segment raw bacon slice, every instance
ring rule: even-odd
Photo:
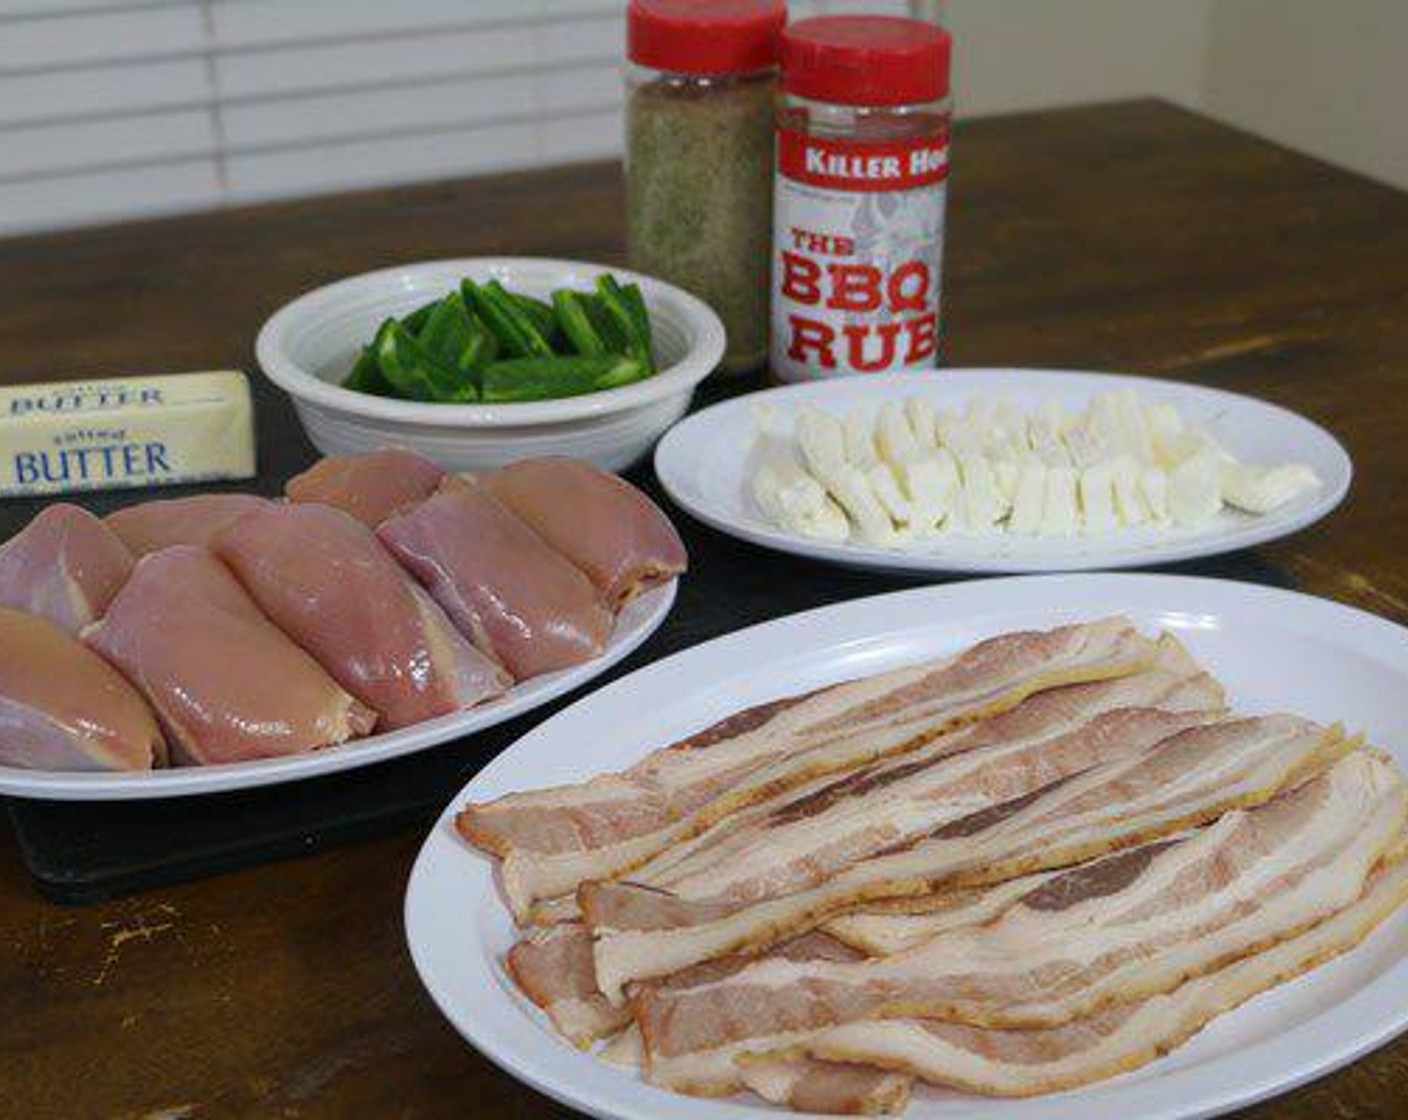
[[[684,545],[671,522],[646,495],[617,476],[567,457],[546,457],[520,461],[474,480],[531,526],[548,543],[584,571],[609,603],[617,609],[641,592],[684,572],[688,561]]]
[[[602,653],[612,628],[612,615],[583,573],[542,541],[532,529],[488,495],[472,487],[445,490],[408,511],[384,521],[378,531],[383,542],[425,586],[463,632],[520,680],[583,663]]]
[[[134,683],[157,711],[173,751],[181,762],[201,764],[232,762],[294,754],[342,742],[370,730],[376,715],[346,693],[307,655],[267,619],[229,571],[207,551],[191,546],[179,546],[144,556],[102,620],[84,632],[84,641]]]
[[[566,895],[586,880],[606,878],[638,866],[669,845],[686,839],[728,814],[805,782],[919,746],[959,726],[1010,709],[1037,692],[1067,684],[1123,677],[1151,667],[1159,648],[1119,618],[1047,631],[1010,634],[984,641],[959,656],[897,670],[752,707],[648,756],[630,769],[575,785],[509,795],[489,803],[469,806],[458,818],[459,831],[474,845],[503,857],[502,882],[514,914],[522,919],[534,901]]]
[[[95,516],[74,504],[58,503],[46,507],[18,534],[0,546],[0,605],[48,619],[71,636],[99,617],[131,573],[135,559],[119,539]]]
[[[681,991],[645,989],[635,1001],[652,1081],[689,1084],[691,1066],[702,1058],[712,1068],[722,1051],[768,1050],[809,1041],[809,1033],[867,1019],[928,1017],[986,1027],[1044,1029],[1088,1017],[1118,1003],[1147,999],[1303,932],[1351,905],[1363,894],[1376,867],[1398,845],[1408,819],[1408,786],[1391,764],[1358,750],[1318,777],[1254,810],[1234,810],[1205,830],[1098,859],[1043,883],[987,925],[953,930],[891,957],[847,963],[763,960],[723,979]]]
[[[118,510],[105,517],[105,523],[135,555],[140,556],[178,545],[195,545],[208,548],[223,530],[247,514],[272,506],[273,502],[257,495],[238,493],[200,495],[186,498],[145,502]]]
[[[804,1058],[809,1041],[826,1033],[805,1031],[787,1036],[791,1044],[784,1050],[757,1050],[750,1040],[690,1053],[677,1061],[670,1060],[659,1062],[660,1076],[669,1080],[669,1087],[692,1095],[718,1097],[749,1088],[775,1103],[781,1103],[774,1094],[788,1082],[786,1063]],[[1045,881],[1065,871],[1054,871],[1021,877],[1001,884],[953,893],[950,909],[927,916],[935,928],[914,943],[927,940],[950,929],[963,929],[991,921]],[[832,959],[854,961],[877,955],[863,946],[820,930],[794,938],[792,944],[825,934],[825,944],[845,946]],[[632,1017],[632,1025],[619,1037],[621,1050],[634,1056],[628,1064],[644,1071],[649,1061],[639,1027]],[[716,976],[708,975],[709,964],[692,966],[676,976],[694,974],[710,980],[738,974],[743,963]],[[774,1065],[761,1076],[750,1078],[746,1058],[765,1059]],[[723,961],[752,962],[772,960],[776,953],[772,951],[752,956],[734,954]],[[647,990],[649,984],[636,984],[631,991],[637,995]],[[604,996],[600,996],[602,1008],[612,1008]],[[883,920],[900,921],[901,917],[885,915]],[[673,977],[662,983],[668,987]],[[781,1035],[774,1043],[781,1046]]]
[[[113,667],[44,618],[0,608],[0,765],[39,770],[148,770],[165,763],[165,744],[155,719],[142,698]]]
[[[613,1007],[597,989],[591,949],[591,934],[579,923],[564,923],[535,930],[511,947],[505,959],[507,970],[521,991],[548,1015],[557,1031],[578,1048],[584,1048],[625,1028],[632,1018],[626,1006]]]
[[[322,503],[338,508],[373,528],[392,515],[429,497],[434,492],[444,476],[443,469],[424,456],[405,449],[387,448],[360,455],[326,457],[287,483],[285,493],[290,501]]]
[[[914,751],[802,787],[718,823],[696,838],[665,852],[629,876],[628,883],[654,886],[678,897],[749,903],[813,886],[857,860],[923,837],[942,823],[1030,793],[1055,780],[1114,757],[1128,757],[1179,730],[1208,721],[1223,710],[1224,694],[1214,680],[1199,673],[1178,647],[1176,667],[1039,693],[1008,712],[942,737]],[[582,891],[600,896],[615,889],[609,884],[591,884]]]
[[[945,932],[990,921],[1045,881],[1065,873],[1064,868],[1024,876],[983,887],[975,887],[923,896],[918,900],[892,900],[902,902],[917,901],[926,904],[925,912],[888,912],[879,908],[843,914],[824,923],[820,930],[869,956],[888,956],[912,948]]]
[[[578,1048],[585,1048],[626,1028],[632,1018],[628,1007],[613,1007],[597,989],[591,951],[591,935],[579,922],[535,929],[511,948],[505,959],[506,968],[524,995],[547,1013],[555,1028]],[[775,948],[773,954],[791,960],[856,960],[861,955],[833,937],[814,931]],[[706,963],[680,972],[659,982],[677,989],[722,977],[740,969],[753,958],[735,957]]]
[[[835,1063],[799,1055],[761,1057],[747,1065],[730,1061],[718,1073],[712,1095],[724,1095],[749,1089],[770,1102],[813,1113],[876,1115],[901,1112],[908,1101],[913,1082],[911,1076],[847,1063]],[[642,1069],[644,1056],[639,1030],[631,1023],[595,1053],[601,1062],[635,1070]],[[810,933],[777,949],[788,959],[850,960],[858,958],[834,940]],[[677,987],[723,976],[718,963],[705,969],[686,971],[666,982]],[[746,962],[741,960],[731,963],[734,971]]]
[[[638,1029],[632,1022],[609,1040],[594,1054],[600,1061],[627,1069],[638,1070],[642,1067],[644,1059],[643,1046]]]
[[[761,1055],[739,1065],[739,1075],[743,1084],[765,1100],[799,1112],[834,1115],[888,1115],[900,1113],[906,1108],[912,1092],[913,1077],[870,1065],[823,1060],[807,1055]]]
[[[396,729],[475,705],[504,691],[508,676],[460,634],[426,592],[411,580],[365,525],[326,504],[270,504],[240,520],[219,536],[215,549],[269,618],[315,659],[349,693],[380,714],[379,728]]]
[[[1319,770],[1354,746],[1338,729],[1327,730],[1289,715],[1221,722],[1180,732],[1132,756],[1105,762],[1019,798],[940,825],[931,836],[893,852],[868,858],[810,889],[744,906],[713,900],[693,901],[652,889],[619,884],[610,892],[580,891],[585,917],[597,936],[594,952],[600,989],[615,1002],[627,981],[668,973],[714,956],[753,950],[873,898],[896,897],[1003,880],[1034,871],[1063,866],[1215,819],[1231,808],[1262,803],[1283,788]]]
[[[771,1103],[789,1106],[794,1110],[825,1114],[883,1115],[904,1111],[914,1082],[911,1076],[866,1066],[820,1060],[797,1054],[748,1056],[748,1062],[730,1063],[716,1087],[718,1095],[749,1089]],[[632,1023],[594,1053],[599,1061],[637,1071],[643,1067],[644,1055],[639,1029]]]
[[[1359,900],[1309,930],[1149,1000],[1112,1006],[1090,1017],[1057,1027],[1031,1030],[987,1029],[933,1020],[861,1021],[826,1031],[804,1046],[806,1053],[831,1060],[865,1062],[908,1073],[940,1086],[991,1096],[1022,1097],[1067,1090],[1136,1069],[1179,1046],[1212,1021],[1273,986],[1285,982],[1355,947],[1408,899],[1408,865],[1400,859],[1377,870]],[[764,1063],[797,1059],[778,1055],[760,1058]],[[745,1078],[753,1059],[741,1058]]]

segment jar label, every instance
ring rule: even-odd
[[[942,247],[948,158],[946,134],[883,142],[825,139],[786,129],[779,131],[772,270],[772,367],[782,380],[801,381],[844,375],[933,368],[937,355]]]

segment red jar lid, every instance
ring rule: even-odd
[[[945,97],[949,93],[952,39],[947,31],[924,21],[885,16],[836,16],[805,19],[788,26],[782,36],[783,83],[786,91],[813,100],[860,106],[888,106],[923,103]]]
[[[628,56],[633,63],[671,73],[712,75],[744,73],[772,68],[778,64],[780,35],[787,16],[785,0],[631,0],[628,13]]]

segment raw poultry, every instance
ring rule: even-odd
[[[135,559],[125,545],[97,518],[82,508],[64,502],[43,509],[21,532],[0,546],[0,605],[48,619],[67,633],[74,634],[99,617],[131,573]]]
[[[223,493],[144,502],[115,511],[103,520],[136,557],[177,545],[195,545],[208,548],[222,531],[246,515],[273,504],[270,500],[256,495],[240,493]]]
[[[0,608],[0,765],[34,769],[73,770],[149,770],[164,763],[167,748],[157,723],[143,699],[113,667],[44,618]]]
[[[307,503],[272,503],[229,526],[214,542],[215,554],[228,565],[269,618],[308,652],[351,694],[378,713],[381,729],[396,729],[475,705],[502,693],[510,682],[504,670],[457,631],[443,612],[391,557],[365,525],[334,507]]]
[[[0,708],[13,725],[41,729],[9,737],[5,765],[61,769],[149,767],[168,763],[167,754],[133,728],[132,708],[164,731],[172,765],[235,763],[319,750],[491,702],[519,681],[586,662],[603,652],[615,623],[614,610],[640,590],[681,574],[687,561],[673,528],[658,507],[626,483],[593,467],[550,462],[541,476],[525,463],[503,489],[525,503],[526,520],[492,495],[500,488],[493,475],[451,482],[436,464],[408,451],[392,450],[326,460],[290,482],[286,502],[245,494],[214,494],[137,504],[100,519],[77,506],[56,503],[0,549],[0,607],[14,608],[0,637],[6,651],[31,642],[52,661],[54,687],[41,688],[15,664],[0,676]],[[127,717],[106,716],[118,729],[89,741],[73,729],[96,673],[118,681]],[[575,511],[542,497],[557,478],[570,480],[573,503],[620,515],[589,541]],[[41,617],[58,630],[33,625]]]

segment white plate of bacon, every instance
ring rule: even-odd
[[[1408,785],[1399,769],[1408,758],[1408,630],[1327,600],[1244,584],[1165,576],[1063,575],[923,588],[834,606],[743,630],[642,668],[555,715],[494,760],[449,805],[424,844],[407,888],[406,935],[421,978],[442,1011],[473,1046],[525,1083],[596,1118],[711,1120],[797,1112],[904,1112],[918,1120],[1181,1120],[1215,1115],[1281,1093],[1360,1057],[1408,1026]]]
[[[0,794],[70,800],[146,799],[222,792],[293,781],[369,765],[460,739],[524,713],[599,676],[639,646],[667,617],[687,558],[669,520],[648,498],[614,475],[568,458],[531,459],[473,476],[450,475],[412,451],[387,450],[324,460],[289,483],[284,502],[238,493],[144,502],[99,519],[75,504],[52,504],[0,549]]]

